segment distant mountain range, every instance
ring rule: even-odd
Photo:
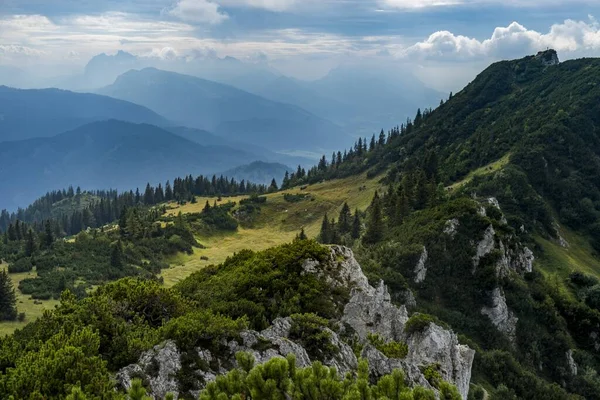
[[[232,177],[239,181],[242,180],[269,185],[274,178],[279,185],[280,185],[286,172],[294,172],[291,168],[285,165],[277,163],[270,163],[259,161],[257,161],[250,164],[236,167],[222,173],[223,176]]]
[[[120,76],[114,84],[98,90],[98,93],[140,104],[160,113],[167,118],[177,123],[190,127],[208,130],[226,139],[245,142],[264,147],[273,151],[307,151],[320,152],[347,146],[352,143],[352,138],[337,125],[293,105],[272,101],[230,86],[190,76],[149,68],[138,71],[130,71]]]
[[[156,113],[142,106],[125,101],[99,95],[78,93],[56,89],[30,90],[23,90],[0,86],[0,142],[14,140],[53,136],[95,121],[115,119],[136,123],[146,123],[156,125],[169,125],[168,121]]]
[[[205,174],[218,173],[239,165],[251,163],[260,157],[254,154],[225,146],[202,146],[158,127],[146,124],[135,124],[113,120],[88,124],[71,131],[49,138],[39,138],[3,143],[0,147],[0,183],[0,209],[6,208],[11,209],[28,204],[36,198],[48,191],[73,185],[88,189],[116,188],[127,189],[144,186],[146,182],[157,183],[189,174]]]

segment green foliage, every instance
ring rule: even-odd
[[[237,337],[240,331],[247,328],[247,318],[243,317],[237,320],[233,320],[227,317],[220,315],[215,315],[208,311],[194,311],[169,321],[162,329],[164,338],[174,339],[180,349],[191,350],[200,345],[215,345],[217,341],[224,338],[229,339]]]
[[[373,400],[377,399],[398,400],[435,400],[434,392],[418,386],[413,389],[406,387],[404,372],[395,369],[390,375],[382,376],[374,385],[369,382],[368,364],[364,360],[360,361],[358,375],[349,374],[344,378],[340,377],[336,369],[327,367],[317,362],[306,368],[297,368],[295,357],[291,353],[286,359],[275,358],[263,364],[254,366],[253,356],[246,354],[241,356],[237,354],[238,362],[244,367],[230,371],[226,376],[219,376],[215,382],[209,383],[199,396],[200,400],[244,399],[265,400],[278,400],[289,399],[293,400],[310,399],[351,400]],[[441,399],[459,400],[460,396],[455,387],[441,381]]]
[[[410,335],[421,332],[428,328],[430,324],[442,324],[435,316],[419,313],[414,313],[409,319],[405,325],[405,332]]]
[[[131,387],[128,391],[128,400],[152,400],[152,397],[148,396],[141,380],[139,379],[133,379],[131,383]]]
[[[325,262],[329,253],[327,249],[312,241],[294,241],[293,243],[273,248],[257,253],[245,250],[229,258],[219,267],[208,267],[192,275],[177,285],[176,289],[185,296],[195,301],[201,308],[225,315],[235,319],[248,315],[250,327],[257,330],[265,329],[273,319],[299,313],[313,313],[325,318],[331,318],[339,313],[339,308],[349,296],[348,289],[335,289],[314,274],[302,274],[304,260],[309,259]]]
[[[339,350],[336,345],[331,344],[331,331],[327,330],[328,320],[311,313],[312,314],[295,314],[291,315],[292,323],[290,331],[290,338],[299,342],[306,350],[309,355],[314,359],[322,360],[332,358]]]
[[[385,341],[384,338],[377,334],[369,334],[368,339],[370,343],[388,358],[402,359],[406,357],[408,353],[408,347],[406,343],[399,342],[393,341]]]
[[[13,321],[17,319],[16,297],[13,285],[8,274],[3,268],[0,272],[0,321],[9,320]]]
[[[284,193],[283,197],[286,202],[292,203],[296,203],[304,201],[310,198],[310,194],[306,193],[294,193],[296,194],[288,193]]]

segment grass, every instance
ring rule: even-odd
[[[500,159],[489,164],[479,168],[471,172],[463,179],[450,185],[447,189],[454,190],[460,188],[468,183],[476,176],[481,176],[489,174],[497,171],[505,167],[509,163],[510,157],[510,153],[508,153]]]
[[[27,315],[25,321],[21,322],[18,321],[12,322],[5,321],[0,323],[0,337],[13,333],[16,329],[20,329],[30,322],[34,321],[43,315],[44,311],[53,309],[60,301],[54,300],[41,301],[40,304],[35,304],[34,300],[18,291],[18,285],[23,279],[35,277],[35,272],[25,273],[19,273],[9,274],[10,277],[14,285],[17,299],[17,308],[19,313],[23,312]],[[6,268],[8,264],[0,264],[0,269]]]
[[[565,281],[571,272],[577,271],[592,275],[600,278],[600,260],[593,256],[594,251],[586,238],[562,227],[561,234],[569,244],[569,248],[564,248],[554,241],[539,237],[534,238],[536,242],[541,248],[543,252],[535,255],[538,259],[538,264],[544,274],[557,276],[561,281]]]
[[[325,214],[336,218],[346,200],[352,210],[356,209],[365,210],[370,203],[375,191],[380,188],[379,177],[369,180],[363,175],[311,185],[304,190],[297,188],[266,195],[267,201],[250,227],[240,227],[236,233],[197,237],[198,241],[207,248],[195,250],[193,255],[180,254],[170,260],[171,267],[161,273],[166,285],[170,287],[196,271],[211,264],[219,264],[229,256],[244,249],[249,249],[257,251],[289,242],[304,228],[308,237],[316,237],[319,232],[322,219]],[[214,198],[197,197],[197,203],[180,206],[172,203],[166,214],[176,215],[180,212],[185,213],[201,212],[207,200],[213,205]],[[308,193],[310,198],[296,203],[286,202],[283,193]],[[239,196],[230,198],[224,198],[217,204],[226,204],[229,200],[237,203],[247,196]],[[205,256],[209,260],[201,260]]]

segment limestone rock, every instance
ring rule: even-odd
[[[441,368],[441,374],[444,380],[451,382],[456,385],[463,399],[467,399],[471,375],[472,364],[474,359],[475,351],[464,345],[459,344],[456,334],[435,324],[429,324],[429,326],[421,332],[416,332],[410,336],[407,340],[409,351],[405,360],[408,364],[422,366],[438,363]]]
[[[417,264],[414,269],[415,277],[414,279],[415,283],[420,283],[424,281],[426,277],[427,269],[426,265],[425,265],[428,259],[428,256],[427,249],[424,247],[419,260]]]
[[[489,225],[485,232],[482,240],[477,244],[476,253],[473,257],[473,262],[474,270],[478,267],[481,259],[482,258],[487,255],[494,250],[495,246],[495,231],[492,225]]]
[[[483,307],[481,313],[489,318],[494,326],[501,332],[507,336],[513,343],[516,337],[516,330],[518,319],[511,310],[510,311],[506,303],[506,299],[504,293],[501,288],[497,288],[492,291],[492,307]]]
[[[445,225],[444,230],[443,232],[448,235],[454,238],[457,232],[458,228],[460,224],[459,220],[457,218],[453,218],[455,219],[448,220]]]
[[[174,376],[182,367],[180,359],[180,353],[174,341],[169,340],[162,344],[156,346],[143,354],[137,364],[131,365],[122,369],[117,373],[116,378],[118,385],[125,389],[130,389],[132,380],[136,378],[142,378],[148,385],[152,396],[156,399],[163,399],[167,393],[173,393],[177,399],[178,384]]]
[[[341,321],[352,327],[359,337],[361,341],[366,341],[369,333],[377,333],[387,339],[394,340],[402,340],[404,333],[404,327],[408,319],[408,314],[405,306],[397,307],[392,304],[388,290],[382,280],[379,286],[372,295],[367,292],[358,291],[354,291],[349,303],[345,306],[343,316]]]
[[[566,354],[567,362],[571,375],[576,376],[578,373],[578,366],[573,357],[573,352],[570,348],[570,350],[568,350]]]

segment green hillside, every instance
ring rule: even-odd
[[[304,383],[338,388],[342,378],[319,363],[344,368],[343,360],[358,356],[370,360],[371,384],[394,385],[372,365],[399,365],[406,375],[396,375],[396,395],[387,397],[364,381],[365,365],[351,368],[347,383],[327,399],[430,399],[432,395],[404,392],[404,381],[439,392],[441,398],[456,399],[462,382],[456,374],[466,363],[439,358],[414,361],[418,340],[435,329],[455,331],[459,352],[476,351],[463,399],[600,399],[600,240],[600,120],[600,59],[583,59],[556,64],[553,50],[523,59],[496,63],[484,71],[467,87],[434,110],[420,110],[412,120],[326,159],[307,171],[300,168],[284,180],[282,190],[259,194],[230,192],[229,198],[212,189],[200,195],[191,190],[171,202],[137,202],[128,207],[115,228],[78,235],[74,241],[43,244],[44,232],[39,233],[40,246],[34,256],[40,274],[40,260],[62,257],[60,262],[41,263],[50,269],[38,278],[39,287],[18,285],[39,295],[44,287],[62,301],[57,309],[0,342],[0,396],[35,396],[34,390],[49,398],[63,398],[76,386],[93,398],[119,398],[124,391],[110,377],[142,378],[141,384],[162,399],[153,381],[166,365],[155,352],[177,352],[181,362],[172,387],[185,398],[196,398],[207,376],[221,369],[231,372],[201,393],[201,398],[262,398],[250,388],[265,388],[271,376],[281,398],[309,398],[298,395]],[[232,356],[231,343],[259,334],[250,350],[259,354],[273,350],[272,336],[287,320],[291,325],[283,342],[305,347],[313,368],[295,372],[295,363],[282,361],[255,366],[243,352]],[[378,308],[390,301],[407,313],[400,334],[391,335],[384,310],[360,304],[360,293],[376,292]],[[0,247],[12,266],[25,264],[28,240],[25,235],[19,240],[6,240]],[[336,272],[356,264],[368,279],[356,292]],[[91,248],[97,255],[88,267],[66,261]],[[32,374],[48,377],[48,386],[31,389],[24,382]],[[55,366],[51,361],[57,351],[72,354],[73,364]],[[303,237],[301,232],[323,244],[350,246],[356,259],[340,247],[327,248]],[[358,304],[367,308],[360,318],[348,318],[348,312]],[[440,354],[446,349],[440,332],[436,339]],[[358,319],[364,322],[356,331],[347,327]],[[382,279],[388,291],[377,291]],[[38,350],[46,356],[33,361]]]

